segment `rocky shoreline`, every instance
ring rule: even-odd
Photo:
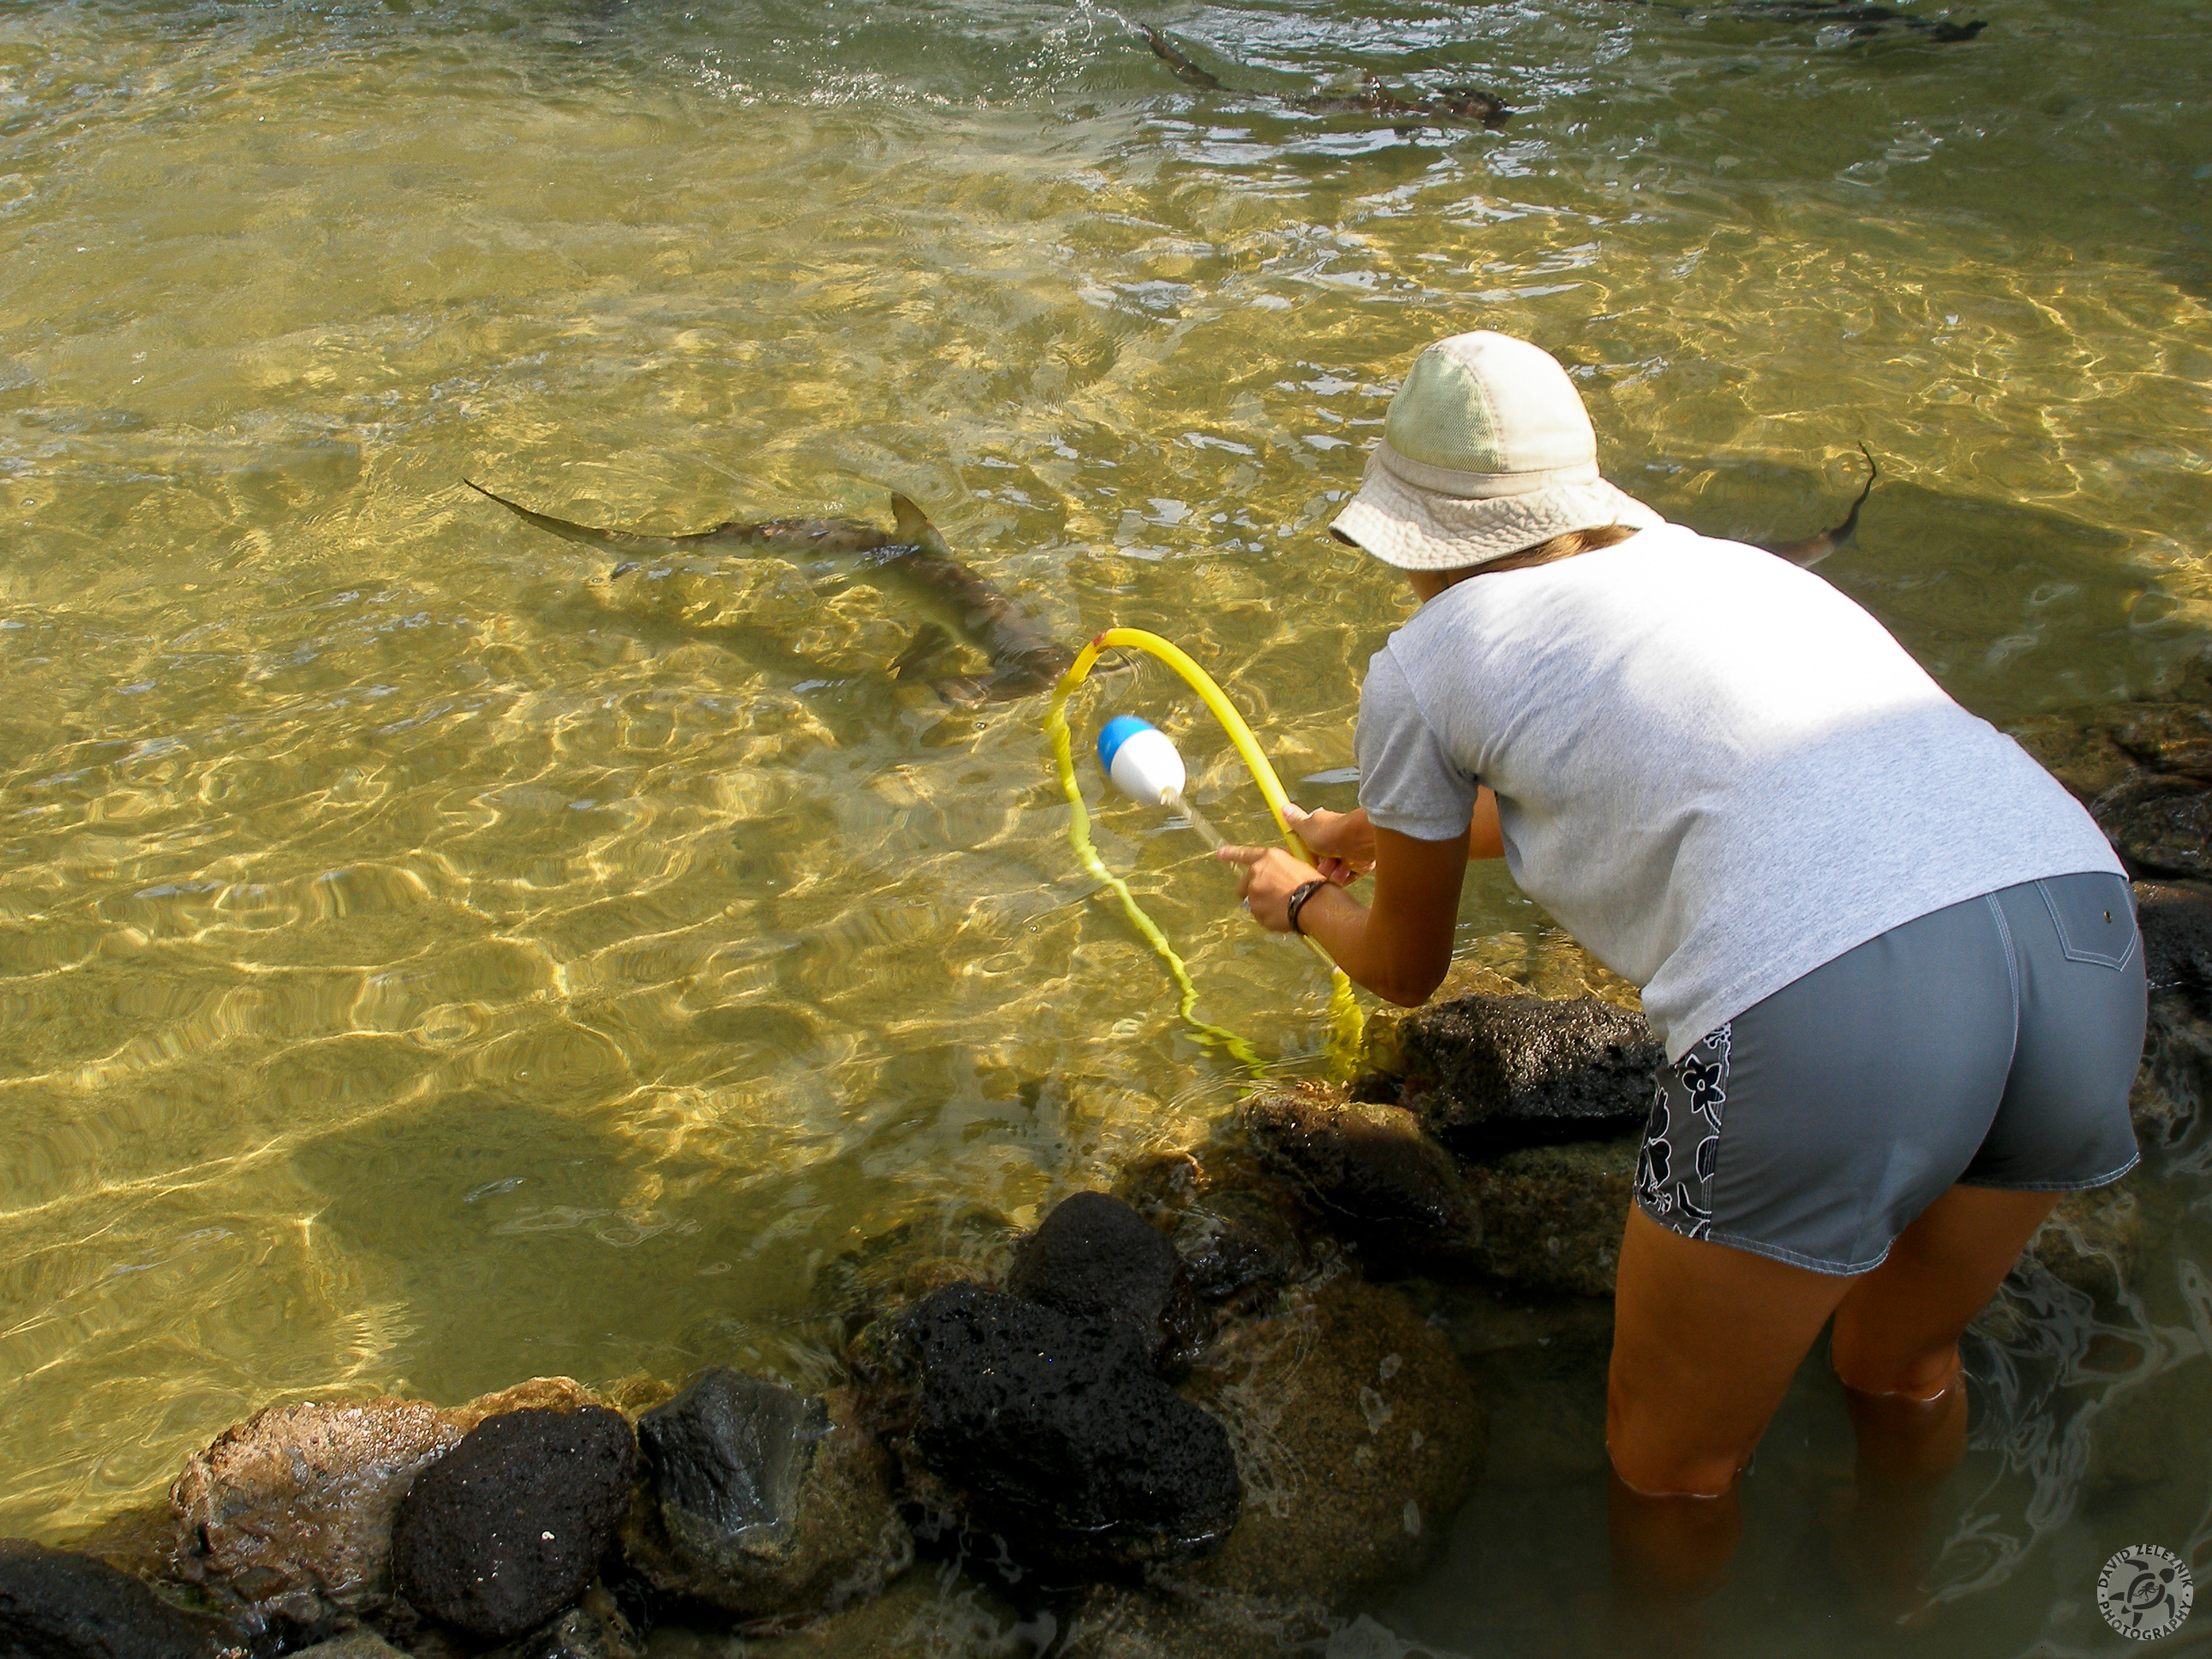
[[[272,1407],[192,1455],[161,1504],[119,1516],[68,1549],[0,1540],[0,1648],[43,1659],[611,1659],[762,1650],[887,1656],[927,1647],[1120,1659],[1278,1652],[1324,1638],[1355,1594],[1414,1566],[1484,1468],[1487,1425],[1466,1361],[1424,1310],[1437,1285],[1488,1285],[1599,1345],[1658,1046],[1621,987],[1590,963],[1582,997],[1540,997],[1486,969],[1466,969],[1429,1008],[1377,1022],[1352,1085],[1271,1085],[1252,1094],[1200,1145],[1147,1155],[1103,1192],[1073,1195],[1027,1235],[981,1214],[963,1255],[940,1255],[894,1231],[824,1268],[816,1295],[847,1320],[847,1380],[817,1395],[724,1367],[592,1391],[567,1378],[538,1378],[453,1407],[384,1396]],[[2212,709],[2159,702],[2027,727],[2021,738],[2087,802],[2135,872],[2153,994],[2150,1034],[2131,1103],[2146,1152],[2174,1145],[2197,1117],[2212,1067],[2212,896],[2203,827],[2212,817]],[[2094,1298],[2119,1294],[2174,1223],[2153,1158],[2112,1187],[2067,1198],[2030,1247],[2033,1264]]]

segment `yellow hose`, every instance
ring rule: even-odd
[[[1176,645],[1146,630],[1115,627],[1100,634],[1081,649],[1051,696],[1045,724],[1060,781],[1070,804],[1069,839],[1086,869],[1114,890],[1129,919],[1165,962],[1180,990],[1180,1015],[1205,1043],[1222,1048],[1245,1066],[1258,1071],[1264,1062],[1243,1039],[1196,1017],[1197,991],[1185,964],[1122,881],[1107,869],[1089,837],[1089,818],[1075,771],[1066,705],[1107,649],[1139,649],[1169,665],[1195,690],[1229,736],[1264,798],[1289,849],[1309,862],[1313,856],[1291,830],[1285,813],[1287,795],[1246,722],[1208,673]],[[1316,940],[1301,936],[1332,973],[1329,1049],[1334,1070],[1347,1076],[1358,1056],[1363,1020],[1348,978]]]

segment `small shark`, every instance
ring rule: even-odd
[[[1802,22],[1846,27],[1852,38],[1869,38],[1895,28],[1922,34],[1940,43],[1972,40],[1987,27],[1986,21],[1978,20],[1962,23],[1922,17],[1878,3],[1864,3],[1860,0],[1738,0],[1705,8],[1665,3],[1665,0],[1629,0],[1660,9],[1674,10],[1685,17],[1701,15],[1783,23]]]
[[[1407,100],[1387,90],[1371,72],[1360,93],[1282,98],[1290,106],[1316,113],[1365,113],[1380,115],[1410,125],[1422,123],[1475,124],[1492,130],[1504,126],[1510,112],[1492,92],[1469,86],[1449,86],[1421,93],[1416,100]],[[1142,24],[1137,26],[1155,54],[1170,66],[1179,80],[1203,90],[1231,91],[1218,78],[1192,62],[1159,32]]]
[[[1802,539],[1779,544],[1765,545],[1765,550],[1806,568],[1813,568],[1848,542],[1855,534],[1860,510],[1870,494],[1879,471],[1864,443],[1860,447],[1869,465],[1869,476],[1841,523]]]
[[[533,511],[465,478],[464,483],[535,526],[570,541],[623,555],[696,554],[740,549],[766,549],[800,556],[851,557],[857,569],[879,585],[896,586],[920,602],[927,614],[908,648],[890,667],[894,678],[915,674],[950,646],[955,634],[983,652],[991,665],[986,674],[940,679],[932,684],[948,701],[970,706],[1022,697],[1050,690],[1073,664],[1073,652],[1049,637],[1009,599],[953,557],[941,535],[916,504],[900,494],[891,495],[896,527],[889,531],[852,519],[729,521],[695,533],[661,535],[585,526]],[[636,566],[634,560],[617,567],[617,579]]]

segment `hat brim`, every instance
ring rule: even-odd
[[[1401,480],[1371,458],[1360,489],[1329,528],[1395,568],[1431,571],[1462,568],[1516,553],[1572,531],[1622,525],[1638,529],[1655,528],[1665,522],[1660,514],[1602,479],[1587,483],[1559,484],[1518,494],[1477,498],[1448,495],[1418,488]]]

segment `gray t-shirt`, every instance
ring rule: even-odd
[[[1663,524],[1620,544],[1546,566],[1474,577],[1431,600],[1374,656],[1363,691],[1357,743],[1363,803],[1375,824],[1423,840],[1445,840],[1467,830],[1478,782],[1495,790],[1511,876],[1602,963],[1637,984],[1670,1060],[1766,995],[1892,927],[1977,895],[2044,876],[2123,867],[2087,812],[2016,744],[1954,702],[1873,617],[1822,579],[1761,550]]]

